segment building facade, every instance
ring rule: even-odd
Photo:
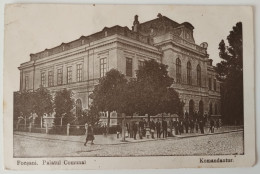
[[[197,111],[210,113],[212,115],[220,115],[220,84],[215,77],[216,73],[212,65],[212,61],[207,53],[207,43],[196,44],[193,35],[194,28],[190,23],[186,22],[180,24],[158,13],[157,18],[140,24],[136,14],[131,31],[128,27],[115,26],[108,28],[106,27],[101,31],[88,36],[82,36],[78,39],[68,43],[63,43],[56,47],[45,50],[35,54],[30,54],[30,61],[21,64],[19,68],[20,72],[20,91],[27,90],[35,90],[41,86],[48,88],[52,92],[65,88],[72,90],[77,104],[84,108],[88,109],[91,102],[89,96],[98,82],[99,78],[104,76],[106,72],[113,68],[120,71],[130,78],[135,76],[135,72],[139,67],[143,65],[144,60],[153,59],[164,64],[168,65],[169,74],[174,80],[173,87],[179,92],[180,98],[185,104],[184,109],[190,112]]]

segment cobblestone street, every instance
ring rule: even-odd
[[[191,137],[187,138],[180,138],[176,137],[165,139],[161,139],[150,141],[135,142],[112,144],[97,144],[91,145],[89,144],[85,147],[83,144],[84,140],[84,136],[82,136],[80,141],[69,140],[49,139],[41,137],[22,135],[24,134],[14,134],[14,157],[50,157],[73,156],[144,156],[167,155],[212,155],[235,154],[243,154],[243,131],[237,131],[239,132],[234,132],[219,134],[200,136]]]

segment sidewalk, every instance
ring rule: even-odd
[[[180,135],[175,135],[175,137],[182,138],[187,138],[192,137],[203,136],[210,135],[219,134],[232,132],[243,131],[243,126],[223,126],[225,127],[221,127],[217,129],[215,127],[214,132],[215,133],[210,133],[209,130],[209,128],[204,128],[204,134],[201,134],[199,129],[198,132],[199,133],[184,133]]]
[[[156,139],[149,138],[149,139],[144,137],[143,139],[139,139],[139,135],[137,135],[137,141],[132,138],[126,138],[125,142],[122,141],[122,137],[117,138],[115,134],[111,134],[106,136],[102,135],[95,135],[95,137],[94,144],[99,145],[114,145],[128,143],[133,143],[149,141],[157,141],[170,139],[179,138],[184,138],[201,136],[212,135],[216,134],[232,132],[237,131],[243,131],[243,127],[239,126],[228,126],[230,127],[225,127],[219,128],[217,131],[215,128],[215,132],[213,134],[208,132],[208,129],[205,128],[205,134],[197,133],[184,133],[181,135],[176,135],[173,137],[168,137],[167,139],[159,138],[160,139],[154,138]],[[43,139],[47,141],[59,141],[80,143],[84,144],[86,136],[82,135],[83,136],[70,136],[62,135],[44,134],[38,133],[20,132],[16,131],[15,130],[14,135],[19,136],[24,136],[35,139],[39,139],[41,140]]]

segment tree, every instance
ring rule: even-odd
[[[158,63],[153,60],[149,61],[145,61],[144,66],[137,71],[137,78],[131,78],[128,82],[124,75],[117,70],[113,69],[107,72],[105,77],[101,78],[98,85],[96,85],[92,94],[91,97],[93,99],[89,113],[93,120],[97,120],[100,111],[106,111],[110,112],[115,111],[119,114],[125,113],[131,115],[134,113],[145,114],[149,114],[149,115],[167,112],[168,113],[180,113],[183,104],[180,102],[178,93],[171,87],[173,79],[168,76],[167,66],[163,64]],[[107,128],[109,127],[110,119],[110,115],[109,113]]]
[[[96,106],[92,105],[91,104],[90,109],[89,111],[85,110],[83,112],[83,116],[85,123],[86,123],[90,124],[95,125],[99,123],[99,112]]]
[[[15,92],[14,95],[14,118],[17,119],[20,114],[23,113],[23,115],[27,117],[32,113],[36,113],[38,116],[42,116],[44,113],[48,113],[52,112],[53,103],[52,102],[52,97],[49,91],[45,88],[41,87],[35,91],[27,91]],[[38,118],[35,123],[38,124],[39,124],[40,119]]]
[[[22,112],[23,116],[29,117],[30,113],[32,113],[33,112],[36,105],[35,94],[34,92],[28,91],[23,91],[19,92],[15,92],[14,95],[14,118],[15,120],[18,119],[19,116]]]
[[[37,120],[36,118],[36,123],[38,124],[40,119],[39,119],[44,113],[51,114],[49,113],[53,112],[53,101],[52,96],[49,91],[45,88],[44,87],[40,87],[35,91],[33,95],[34,95],[34,99],[36,104],[34,105],[34,109],[35,113],[39,116]]]
[[[174,80],[168,75],[167,66],[161,63],[159,63],[154,60],[144,61],[144,66],[137,71],[136,89],[137,99],[137,112],[140,114],[144,114],[153,115],[166,112],[169,113],[179,113],[180,111],[181,103],[178,94],[171,86]]]
[[[104,112],[108,111],[107,133],[108,133],[110,124],[110,112],[115,111],[118,113],[121,113],[125,107],[124,100],[125,102],[125,90],[127,82],[127,80],[124,75],[117,70],[115,69],[110,69],[112,70],[108,71],[104,77],[100,78],[99,83],[100,84],[96,85],[92,94],[92,99],[93,99],[92,103],[92,107],[90,109],[90,115],[95,116],[92,114],[99,114],[96,112],[104,111]]]
[[[242,23],[238,22],[233,28],[233,29],[227,37],[229,45],[227,47],[223,39],[219,45],[219,55],[223,60],[217,64],[216,69],[217,73],[217,77],[222,83],[221,90],[222,114],[226,123],[231,123],[238,122],[243,123],[243,65],[243,52],[242,27]]]
[[[63,117],[63,124],[71,123],[75,118],[74,118],[72,113],[71,110],[73,109],[74,105],[74,101],[72,97],[72,93],[69,89],[68,91],[65,87],[65,89],[58,91],[55,94],[54,102],[56,114],[55,122],[56,126],[58,124],[60,124],[60,119],[57,118]]]

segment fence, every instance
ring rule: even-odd
[[[72,124],[62,125],[63,124],[57,125],[53,125],[52,127],[48,127],[48,124],[44,125],[43,125],[41,120],[41,124],[32,124],[34,123],[28,121],[26,124],[22,124],[17,121],[16,121],[14,125],[14,131],[21,131],[25,132],[42,133],[50,134],[65,135],[85,135],[86,133],[86,125],[76,125]],[[147,115],[145,116],[126,116],[114,118],[110,118],[113,119],[117,119],[118,124],[109,128],[109,132],[110,134],[114,134],[118,132],[122,132],[124,135],[124,132],[128,129],[132,122],[136,122],[138,124],[140,120],[144,118],[148,121],[148,117]],[[97,135],[106,133],[106,127],[104,126],[96,126],[98,127],[94,127],[94,133]],[[175,120],[179,117],[173,116],[150,116],[150,119],[156,120],[158,119],[162,120],[162,118],[164,118],[168,121],[173,118]],[[228,130],[243,129],[243,125],[223,125],[225,126],[225,130]],[[210,125],[209,121],[207,121],[204,128],[207,129],[211,126]],[[106,120],[108,118],[102,118],[103,120],[105,119]],[[219,127],[220,127],[224,126],[220,124]]]
[[[86,125],[73,125],[69,124],[65,125],[54,125],[51,127],[43,127],[39,124],[34,124],[28,123],[30,124],[15,124],[14,127],[14,131],[30,132],[35,133],[58,134],[56,135],[85,135],[86,133]],[[106,128],[104,127],[94,127],[94,132],[96,135],[100,135],[106,133]],[[117,129],[121,129],[121,126],[120,128],[115,126],[111,127],[110,126],[109,132],[110,134],[114,134],[119,130]]]

